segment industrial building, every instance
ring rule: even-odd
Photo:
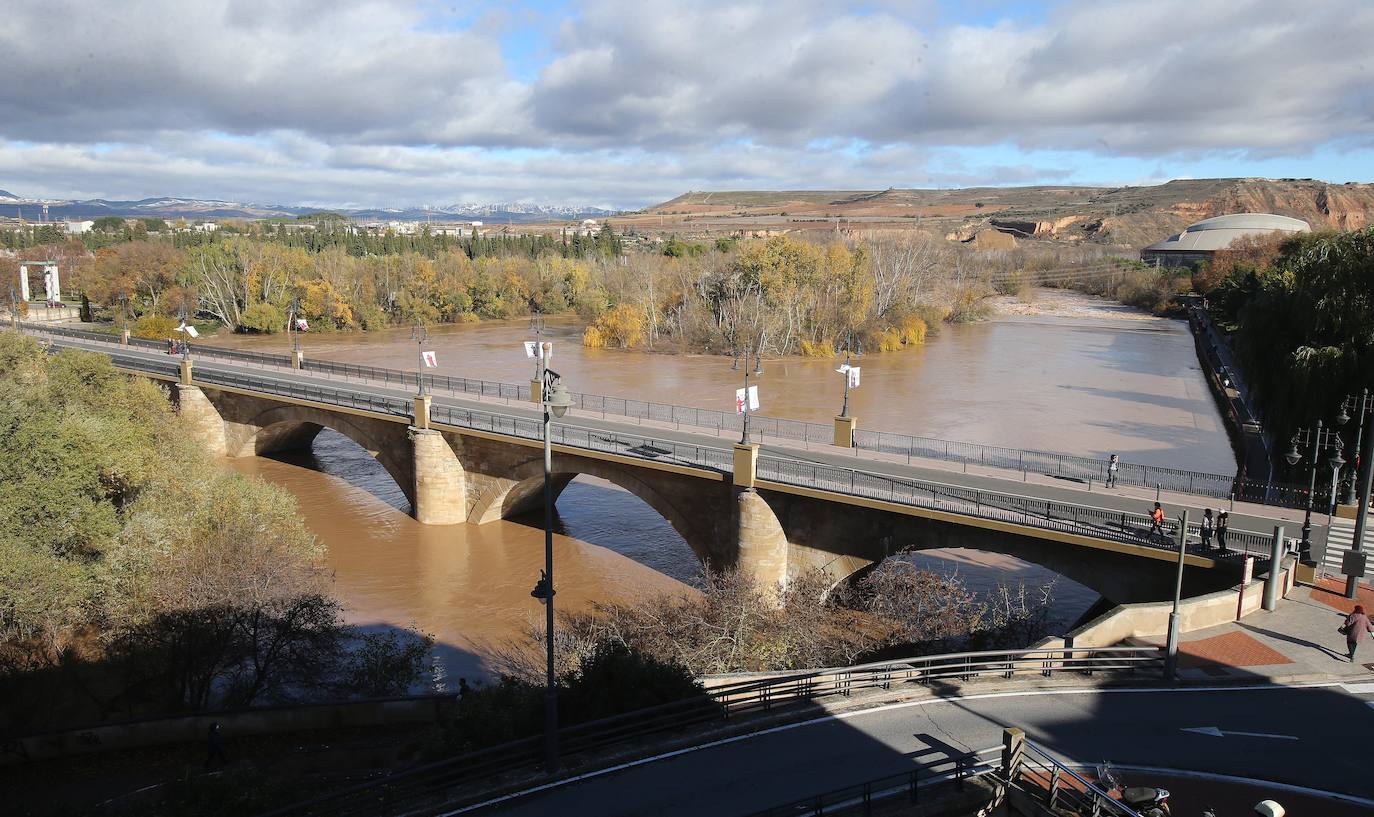
[[[1268,235],[1276,232],[1290,234],[1311,232],[1308,223],[1298,219],[1273,214],[1255,213],[1241,213],[1214,217],[1192,224],[1179,233],[1145,247],[1141,252],[1141,261],[1162,266],[1190,266],[1198,262],[1208,260],[1218,251],[1227,248],[1234,240],[1246,236]]]

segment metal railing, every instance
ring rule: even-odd
[[[860,430],[854,431],[855,450],[922,459],[1032,473],[1101,484],[1107,479],[1107,460],[1053,452],[1011,448],[889,432]],[[1122,462],[1116,474],[1116,484],[1293,508],[1305,507],[1308,491],[1305,486],[1237,479],[1237,476]],[[711,430],[715,434],[741,431],[741,415],[716,410],[572,391],[575,409],[610,416]],[[427,389],[451,394],[524,401],[532,399],[527,384],[421,373]],[[392,385],[415,385],[418,375],[413,371],[305,358],[301,371]],[[833,428],[829,425],[752,414],[751,431],[760,439],[769,438],[827,445],[833,441]],[[276,367],[290,367],[290,357],[194,344],[196,356],[247,361]],[[105,333],[23,324],[27,330],[117,344],[119,339]],[[160,342],[130,338],[131,345],[161,350]],[[1314,495],[1321,497],[1330,490],[1320,486]]]
[[[911,804],[920,803],[920,789],[953,781],[962,790],[967,779],[996,771],[996,766],[982,759],[985,755],[999,753],[1000,747],[980,752],[972,752],[925,762],[903,772],[836,789],[752,813],[749,817],[816,817],[838,813],[871,815],[874,802],[902,796]]]
[[[1080,775],[1046,749],[1026,739],[1023,744],[1019,762],[1006,775],[1006,783],[1019,786],[1022,790],[1039,794],[1047,808],[1054,813],[1074,814],[1086,817],[1140,817],[1139,813],[1112,796],[1104,789]]]
[[[1163,649],[1158,647],[1109,647],[984,651],[910,657],[841,668],[817,669],[763,679],[740,681],[712,688],[700,697],[661,705],[559,729],[559,745],[565,755],[590,752],[707,723],[717,723],[837,695],[848,696],[865,689],[891,689],[894,685],[993,677],[1051,677],[1057,673],[1122,673],[1163,678]],[[470,814],[510,803],[520,792],[492,796],[500,775],[535,770],[543,753],[543,737],[536,736],[422,765],[268,812],[261,817],[350,817],[354,815],[431,814],[463,808]],[[485,784],[481,791],[467,786]]]
[[[982,518],[1169,550],[1176,549],[1177,521],[1165,519],[1162,534],[1148,535],[1152,525],[1148,515],[981,490],[963,486],[913,479],[792,459],[760,456],[756,475],[763,480],[808,487],[818,487],[842,493]],[[1266,534],[1232,529],[1227,534],[1227,548],[1239,555],[1268,556],[1271,539]],[[1190,523],[1188,542],[1200,542],[1200,526]]]

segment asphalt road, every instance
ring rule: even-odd
[[[808,450],[770,443],[761,445],[761,455],[844,468],[855,468],[872,473],[1019,496],[1027,496],[1083,506],[1141,514],[1147,513],[1151,502],[1130,495],[1101,491],[1089,494],[1078,488],[1023,482],[1019,480],[964,473],[844,453],[844,449]],[[412,390],[295,371],[228,363],[206,356],[195,359],[196,369],[246,375],[287,384],[302,384],[402,400],[413,399]],[[572,410],[559,424],[722,450],[729,453],[735,438],[606,419]],[[441,392],[433,394],[433,406],[465,409],[537,421],[540,415],[533,403],[464,400]],[[57,344],[136,357],[165,364],[178,360],[159,352],[52,335]],[[1297,525],[1257,514],[1234,513],[1231,517],[1231,529],[1268,535],[1275,524],[1286,524],[1288,537],[1297,535]],[[1166,509],[1172,518],[1186,507],[1193,522],[1201,518],[1203,507],[1218,507],[1218,500],[1198,496],[1194,504],[1183,506],[1172,504]],[[1314,526],[1314,543],[1324,542],[1324,527]]]
[[[919,762],[1000,746],[1004,726],[1024,728],[1028,738],[1065,759],[1091,765],[1108,759],[1115,764],[1213,772],[1374,798],[1374,778],[1368,758],[1369,736],[1374,723],[1374,686],[1367,693],[1338,686],[1188,690],[1054,690],[907,702],[774,729],[757,735],[660,759],[516,800],[489,813],[538,817],[548,814],[618,816],[741,815],[906,770]],[[1201,727],[1266,734],[1274,737],[1199,734],[1182,730]],[[1148,781],[1127,778],[1127,782],[1147,786]]]

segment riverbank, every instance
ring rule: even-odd
[[[990,298],[988,302],[994,312],[993,320],[1005,316],[1023,317],[1137,321],[1145,323],[1150,323],[1168,320],[1145,311],[1113,300],[1080,292],[1075,290],[1037,287],[1028,289],[1021,295],[1001,295]]]

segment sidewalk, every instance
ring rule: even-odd
[[[1345,639],[1337,630],[1356,602],[1364,605],[1366,610],[1374,610],[1374,590],[1361,583],[1355,602],[1344,598],[1344,582],[1325,578],[1318,587],[1297,586],[1276,610],[1252,613],[1239,621],[1185,634],[1180,641],[1179,677],[1184,680],[1214,683],[1227,680],[1248,681],[1263,679],[1276,683],[1328,680],[1374,681],[1374,642],[1367,639],[1358,647],[1355,664],[1347,661]],[[1162,645],[1165,638],[1131,639],[1130,644]]]

